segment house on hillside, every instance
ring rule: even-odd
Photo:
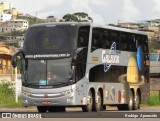
[[[0,45],[0,82],[5,80],[6,81],[14,81],[14,72],[15,74],[14,70],[11,65],[11,61],[12,57],[18,50],[17,48],[5,45]],[[18,72],[19,73],[20,73],[19,69]]]

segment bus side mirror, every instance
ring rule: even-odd
[[[14,69],[15,68],[17,67],[17,58],[16,60],[17,56],[16,53],[12,58],[11,63]]]
[[[24,58],[24,54],[23,51],[20,51],[16,53],[12,58],[11,63],[14,69],[15,68],[17,67],[17,57],[19,56]]]

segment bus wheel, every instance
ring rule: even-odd
[[[125,110],[124,104],[120,104],[118,105],[117,106],[118,110]]]
[[[56,109],[57,112],[65,112],[66,111],[64,106],[57,106]]]
[[[105,112],[106,108],[106,105],[103,105],[103,109]]]
[[[129,96],[129,101],[127,105],[125,105],[125,109],[128,110],[132,110],[133,109],[134,101],[133,94],[131,90],[130,89]]]
[[[48,107],[46,106],[37,106],[37,108],[38,112],[44,113],[42,112],[47,112]]]
[[[50,106],[49,108],[48,106],[48,111],[51,112],[65,112],[65,107],[59,106]]]
[[[103,103],[102,105],[103,102],[102,95],[99,90],[98,92],[95,99],[95,111],[101,111],[103,107]]]
[[[140,108],[140,100],[138,92],[137,92],[135,96],[134,97],[134,102],[133,109],[136,110]]]
[[[54,106],[49,106],[48,109],[49,112],[56,112],[56,110]]]
[[[92,111],[93,103],[93,95],[91,91],[92,90],[90,90],[87,97],[87,104],[83,106],[82,107],[83,112],[91,112]]]

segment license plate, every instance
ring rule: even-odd
[[[51,104],[51,101],[43,101],[42,104],[47,105]]]

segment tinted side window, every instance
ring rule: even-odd
[[[93,28],[92,33],[92,40],[91,51],[93,51],[97,49],[102,48],[102,29],[98,28]]]
[[[129,44],[128,42],[129,50],[129,51],[136,52],[137,51],[136,46],[136,35],[132,34],[129,34],[128,38]]]
[[[89,26],[84,26],[79,28],[78,37],[77,47],[79,48],[80,47],[88,47],[89,35],[90,30]]]
[[[127,34],[128,33],[120,32],[119,39],[121,43],[120,46],[120,50],[125,51],[129,50],[128,49],[128,45]]]
[[[116,49],[119,50],[120,50],[121,43],[120,40],[119,36],[119,32],[111,30],[110,33],[110,43],[113,44],[111,43],[116,42]],[[111,46],[111,45],[110,44],[110,46]]]

